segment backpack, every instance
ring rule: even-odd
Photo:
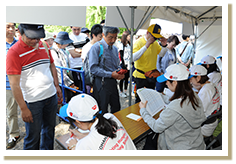
[[[87,55],[84,61],[83,65],[84,77],[85,85],[93,86],[95,75],[92,74],[90,70],[89,63],[89,59],[88,55]],[[99,42],[100,46],[99,61],[98,65],[99,63],[100,65],[100,62],[103,56],[103,46],[101,42]]]

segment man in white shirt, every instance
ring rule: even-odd
[[[73,33],[69,36],[72,41],[73,39],[73,43],[68,46],[67,49],[71,55],[70,55],[69,59],[70,63],[70,68],[74,69],[81,70],[83,64],[82,61],[81,55],[82,51],[82,47],[88,42],[89,42],[89,39],[86,34],[82,33],[81,32],[81,27],[79,27],[71,26],[72,31]],[[72,72],[72,77],[73,75],[74,82],[77,87],[79,87],[79,90],[83,90],[82,87],[82,82],[80,76],[80,74],[76,72]]]
[[[85,59],[86,58],[89,51],[94,44],[102,39],[102,32],[103,30],[101,25],[99,24],[95,24],[91,29],[91,38],[92,40],[85,45],[84,45],[82,49],[82,54],[81,56],[83,63]],[[91,86],[87,85],[86,86],[86,93],[91,94]]]
[[[102,26],[99,24],[95,24],[91,29],[91,38],[92,40],[85,45],[85,47],[84,45],[82,49],[82,53],[81,57],[83,61],[87,56],[88,53],[91,48],[96,42],[101,40],[102,38]]]

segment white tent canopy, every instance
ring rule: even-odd
[[[197,19],[199,20],[197,20],[200,24],[205,23],[200,21],[203,20],[209,21],[215,17],[216,18],[221,18],[222,16],[222,7],[220,6],[158,6],[154,11],[152,14],[152,17],[157,18],[159,18],[175,22],[180,22],[178,23],[185,22],[190,23],[190,24]],[[148,6],[140,6],[136,8],[142,10],[147,10]]]
[[[86,6],[6,6],[6,22],[26,23],[37,24],[51,25],[72,26],[76,26],[85,27],[86,25]],[[50,17],[49,13],[53,14],[53,18]],[[32,13],[34,14],[29,14]]]

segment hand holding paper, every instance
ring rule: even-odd
[[[138,94],[141,100],[141,101],[143,104],[140,103],[139,105],[141,105],[140,107],[141,109],[141,106],[146,106],[146,110],[148,111],[151,116],[153,116],[162,110],[165,106],[165,104],[162,98],[160,93],[155,90],[147,88],[141,88],[137,90],[137,94]],[[146,102],[147,100],[148,102],[148,103]]]
[[[142,108],[146,108],[148,101],[145,102],[145,103],[141,101],[139,104],[140,110]]]

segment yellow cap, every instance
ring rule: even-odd
[[[161,30],[161,27],[157,24],[153,24],[150,26],[149,27],[147,30],[148,32],[152,34],[153,37],[158,38],[162,38],[164,37],[160,34]]]

